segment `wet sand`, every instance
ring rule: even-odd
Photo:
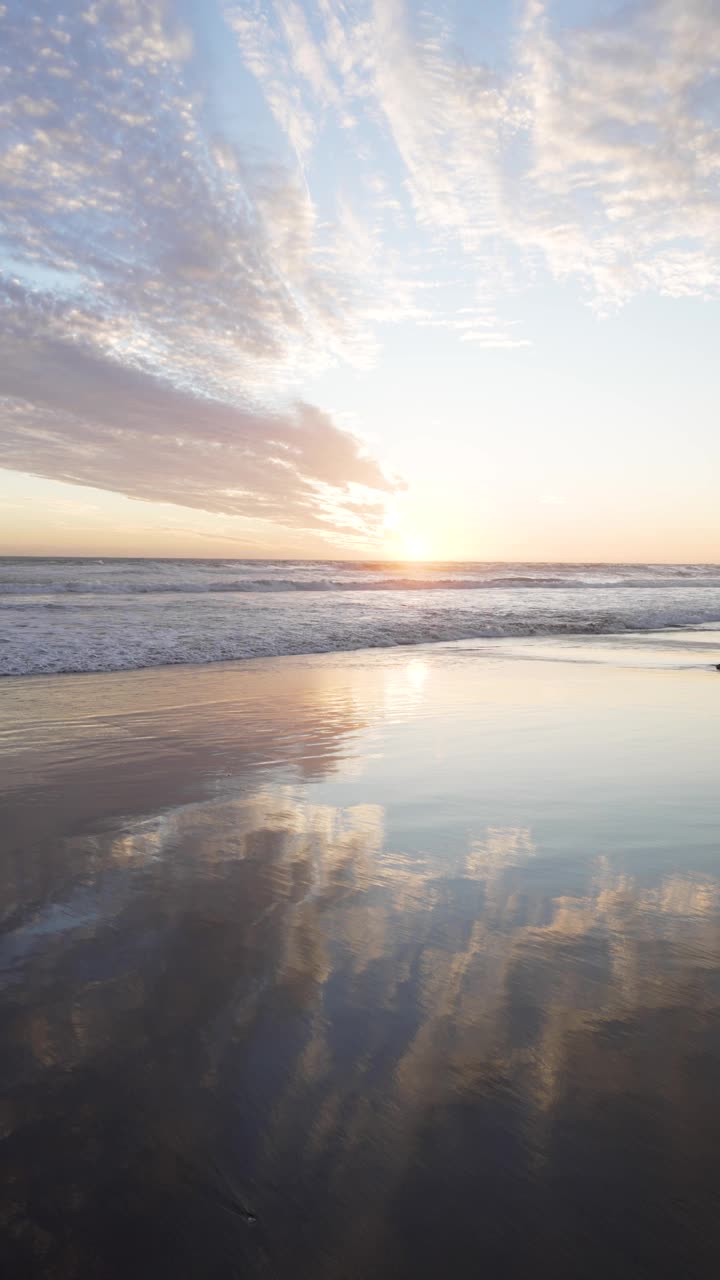
[[[477,643],[109,675],[36,677],[1,684],[0,779],[2,814],[2,1233],[0,1265],[12,1278],[255,1277],[346,1280],[450,1276],[711,1277],[720,1267],[720,1200],[716,1172],[720,1127],[720,688],[718,631],[601,641]]]

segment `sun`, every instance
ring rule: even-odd
[[[399,558],[416,561],[427,560],[431,558],[431,548],[427,538],[404,526],[404,521],[401,513],[395,505],[390,505],[384,513],[383,526],[388,542],[388,546],[392,547],[394,555]]]
[[[404,550],[407,557],[414,560],[422,560],[429,558],[429,546],[427,541],[424,537],[414,534],[403,535]]]

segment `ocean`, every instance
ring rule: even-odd
[[[0,563],[0,675],[114,671],[178,664],[201,664],[238,659],[392,647],[485,638],[625,633],[720,623],[720,565],[461,563],[392,564],[388,562],[57,558],[1,558]]]

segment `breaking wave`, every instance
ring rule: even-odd
[[[85,590],[68,590],[69,574],[53,562],[37,562],[35,581],[5,596],[0,607],[0,674],[11,675],[117,671],[175,664],[202,664],[222,661],[511,637],[621,634],[720,623],[720,577],[692,566],[649,580],[648,566],[635,568],[613,582],[607,565],[600,571],[574,566],[550,574],[526,573],[509,566],[492,578],[484,565],[468,583],[468,566],[463,576],[448,582],[447,571],[428,584],[395,576],[390,584],[356,587],[328,575],[321,590],[313,586],[318,579],[318,565],[298,567],[293,578],[277,574],[275,565],[253,566],[253,578],[246,571],[242,587],[226,589],[228,564],[205,564],[188,592],[186,574],[160,591],[148,584],[159,579],[158,562],[143,562],[134,591],[128,589],[126,568],[115,568],[116,584],[108,583],[108,567],[94,563],[86,578],[103,571],[103,581],[84,582]],[[353,566],[342,575],[378,573]],[[293,581],[290,591],[278,584]],[[215,575],[215,590],[206,584]],[[257,582],[273,583],[259,590]]]

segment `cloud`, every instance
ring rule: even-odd
[[[131,497],[274,521],[287,527],[364,534],[380,529],[384,507],[382,497],[398,489],[355,436],[339,428],[318,408],[299,402],[283,413],[257,412],[179,388],[153,374],[100,355],[91,345],[48,336],[49,325],[32,325],[34,301],[13,290],[14,323],[5,325],[4,428],[0,445],[0,466],[123,493]],[[58,329],[67,330],[67,315]]]
[[[440,33],[414,38],[409,28],[407,12],[402,0],[383,0],[373,5],[371,85],[407,173],[407,182],[417,216],[423,224],[457,234],[466,247],[476,250],[492,223],[497,170],[492,158],[498,146],[498,128],[511,112],[498,78],[489,68],[452,57]]]
[[[598,304],[622,302],[646,290],[682,297],[718,292],[720,235],[720,69],[720,29],[716,0],[634,0],[629,4],[590,3],[571,16],[544,0],[527,0],[514,21],[509,12],[499,54],[488,57],[469,29],[451,27],[438,16],[404,0],[365,0],[351,9],[338,0],[320,0],[309,6],[323,32],[315,46],[322,54],[323,78],[342,85],[341,106],[377,132],[375,155],[383,154],[382,134],[391,140],[418,229],[427,229],[437,241],[457,244],[486,299],[517,289],[539,266],[556,279],[576,278]],[[319,88],[315,135],[337,97]],[[304,110],[311,113],[312,76],[302,81]],[[286,24],[277,22],[274,39],[290,39]],[[370,178],[385,187],[391,166]]]
[[[237,512],[341,537],[374,538],[382,526],[383,503],[396,486],[358,440],[304,400],[302,380],[340,362],[367,369],[381,345],[382,325],[401,323],[442,329],[467,349],[512,351],[528,344],[526,333],[500,315],[530,279],[576,280],[596,306],[608,308],[649,290],[675,297],[716,295],[720,282],[720,33],[716,0],[592,0],[577,8],[530,0],[521,8],[458,24],[404,0],[229,0],[183,9],[167,0],[83,0],[64,9],[53,0],[13,1],[0,10],[3,57],[0,105],[4,335],[1,340],[5,465],[207,510]],[[286,141],[282,161],[258,148],[253,77]],[[217,88],[209,28],[226,40]]]
[[[2,360],[5,409],[2,448],[4,465],[150,499],[271,519],[281,524],[372,537],[380,526],[383,496],[397,488],[356,439],[319,410],[282,393],[299,374],[335,359],[363,360],[367,342],[355,285],[321,237],[312,201],[299,178],[209,129],[201,95],[191,89],[193,38],[175,19],[175,7],[160,0],[98,0],[65,16],[49,3],[7,6],[5,47],[9,52],[2,110],[7,127],[0,169],[5,214]]]
[[[531,160],[520,215],[510,221],[517,240],[540,247],[554,275],[579,274],[599,296],[621,301],[647,289],[678,296],[716,291],[719,283],[720,209],[718,124],[720,120],[720,30],[717,5],[709,0],[645,0],[607,12],[599,7],[597,20],[563,29],[552,27],[552,6],[530,0],[520,46],[521,86],[526,102]]]
[[[309,78],[318,97],[322,97],[326,94],[324,68],[317,52],[304,37],[295,59],[285,54],[278,34],[263,13],[250,14],[244,4],[226,7],[225,14],[228,24],[235,35],[248,67],[262,84],[268,104],[280,128],[285,133],[300,162],[310,152],[315,136],[315,121],[312,113],[303,100],[302,84],[296,83],[297,76]],[[285,28],[287,39],[292,40],[292,26]]]
[[[403,0],[390,0],[348,8],[336,0],[305,6],[315,19],[315,35],[293,0],[251,6],[239,0],[225,9],[249,70],[257,77],[273,115],[306,169],[326,126],[353,127],[353,159],[367,190],[373,192],[376,222],[406,229],[404,211],[408,201],[414,217],[414,230],[450,247],[456,242],[473,261],[473,275],[496,276],[499,265],[487,240],[496,222],[499,131],[509,126],[513,110],[500,80],[489,68],[453,58],[448,37],[436,27],[419,35],[413,30]],[[379,301],[368,313],[374,320],[424,320],[415,299],[418,291],[432,283],[432,249],[421,241],[405,249],[404,270],[378,252],[372,267],[383,284]],[[389,137],[402,167],[402,186],[398,189],[396,166],[380,169]],[[519,345],[502,330],[495,345],[488,336],[485,346]],[[405,285],[401,302],[393,310],[387,299],[397,295],[398,279]]]

